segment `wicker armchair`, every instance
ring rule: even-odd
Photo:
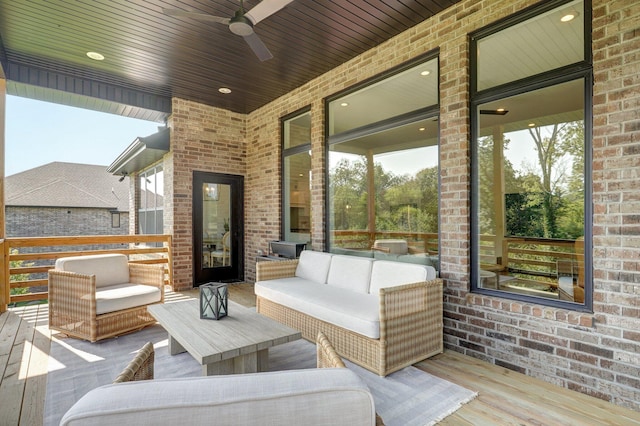
[[[323,332],[319,332],[316,339],[317,361],[317,368],[346,368],[345,364]],[[384,426],[384,423],[381,417],[376,412],[376,426]]]
[[[154,378],[154,360],[155,354],[153,345],[151,342],[147,342],[139,351],[132,361],[127,366],[117,377],[112,383],[118,383],[143,380],[150,380]]]
[[[328,339],[323,332],[319,332],[316,340],[317,358],[317,368],[346,368],[344,363],[333,347]]]
[[[62,258],[57,260],[55,269],[49,270],[49,327],[70,336],[88,340],[93,342],[127,333],[153,324],[157,321],[147,311],[147,304],[164,303],[164,266],[129,263],[125,255],[111,254]]]

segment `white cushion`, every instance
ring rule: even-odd
[[[95,255],[67,257],[57,259],[55,265],[55,269],[65,271],[73,272],[86,275],[96,275],[96,288],[129,282],[129,269],[127,256],[122,254],[105,254],[103,255]]]
[[[378,260],[374,262],[371,275],[370,293],[378,296],[380,288],[390,287],[407,284],[431,280],[436,278],[436,270],[431,266],[398,262]]]
[[[563,277],[559,277],[558,282],[559,288],[565,292],[571,299],[573,299],[574,291],[574,282],[573,277],[565,276],[561,276]]]
[[[178,379],[158,379],[150,381],[137,381],[108,385],[91,390],[81,398],[69,409],[60,422],[60,426],[145,425],[215,425],[219,426],[236,425],[322,425],[367,426],[375,424],[375,405],[371,394],[366,385],[354,372],[344,368],[324,368],[263,373]]]
[[[371,275],[371,267],[373,259],[352,256],[334,255],[331,260],[331,265],[327,281],[327,285],[342,288],[361,293],[369,293],[369,283]]]
[[[330,264],[332,256],[330,253],[318,252],[319,251],[303,250],[301,253],[295,273],[296,277],[304,278],[317,283],[326,283]]]
[[[108,286],[104,286],[96,289],[96,314],[102,314],[155,303],[161,301],[161,290],[157,287],[138,284],[127,283]]]
[[[315,283],[299,278],[293,277],[257,282],[254,287],[256,295],[324,321],[366,336],[376,339],[380,337],[379,300],[376,295],[366,294],[351,291],[338,287]]]
[[[375,248],[383,248],[388,249],[391,254],[408,254],[408,244],[406,240],[400,239],[383,239],[381,240],[377,240],[373,243]]]

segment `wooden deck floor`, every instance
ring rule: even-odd
[[[622,408],[606,402],[572,391],[451,351],[446,352],[417,364],[418,368],[478,392],[479,396],[443,421],[442,425],[640,425],[640,413]],[[48,328],[48,304],[13,309],[0,315],[0,424],[4,426],[20,425],[33,426],[42,425],[51,334]],[[256,306],[252,286],[244,284],[230,286],[231,299],[248,306]],[[188,296],[197,297],[197,290],[181,294],[167,294],[167,302]]]

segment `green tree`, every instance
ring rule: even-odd
[[[28,263],[24,261],[9,261],[10,268],[14,268],[25,267],[33,266],[33,263]],[[10,276],[10,282],[23,281],[28,280],[30,274],[15,274]],[[9,291],[11,295],[17,295],[24,294],[28,293],[28,288],[21,287],[19,288],[13,288]],[[9,254],[14,255],[19,252],[15,249],[11,249]]]
[[[553,238],[573,238],[583,234],[584,218],[584,128],[582,120],[577,122],[559,123],[549,126],[530,128],[529,133],[532,137],[535,145],[540,176],[538,188],[541,198],[541,209],[543,229],[542,237]],[[566,165],[567,161],[571,162],[570,166]]]

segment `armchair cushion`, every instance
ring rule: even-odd
[[[57,259],[55,265],[55,269],[65,271],[96,276],[96,288],[110,286],[116,284],[130,283],[128,260],[127,256],[120,254],[105,254],[103,255],[95,255],[67,257]]]
[[[162,297],[160,288],[146,285],[127,283],[113,285],[100,287],[96,289],[96,315],[102,314],[160,302]]]

